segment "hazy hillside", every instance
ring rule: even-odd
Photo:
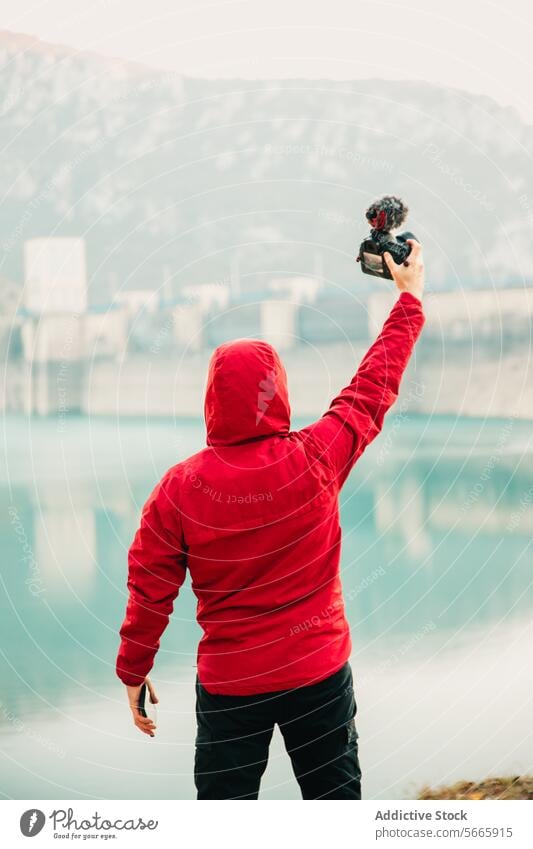
[[[266,272],[320,272],[336,286],[368,285],[352,263],[356,245],[365,232],[363,209],[378,193],[401,193],[412,209],[409,225],[425,242],[430,284],[432,288],[522,284],[532,263],[533,169],[531,158],[533,128],[522,125],[517,115],[490,100],[418,82],[364,81],[218,81],[185,79],[0,32],[0,125],[2,142],[0,226],[1,274],[18,281],[22,279],[22,242],[35,235],[86,235],[93,300],[104,300],[118,286],[159,288],[166,272],[177,292],[183,282],[225,279],[239,266],[244,292],[260,289]]]

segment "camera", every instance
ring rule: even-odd
[[[395,236],[390,232],[402,226],[408,212],[408,207],[396,196],[385,196],[372,204],[366,211],[366,217],[371,227],[370,235],[361,243],[357,259],[364,273],[382,278],[393,279],[383,256],[383,252],[389,252],[393,258],[396,264],[400,265],[405,262],[411,251],[411,247],[407,242],[408,238],[417,240],[413,233],[406,231]]]

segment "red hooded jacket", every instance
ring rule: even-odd
[[[266,342],[243,339],[220,346],[210,361],[205,402],[208,447],[170,469],[154,490],[143,509],[140,526],[129,552],[129,597],[116,670],[124,684],[138,685],[150,671],[174,602],[188,569],[197,600],[197,619],[204,633],[198,648],[198,678],[208,691],[220,694],[247,695],[313,684],[336,672],[348,659],[351,648],[349,628],[344,613],[339,567],[341,540],[337,495],[357,459],[381,429],[385,413],[396,400],[401,378],[425,319],[420,301],[409,293],[401,293],[378,338],[364,358],[352,382],[333,401],[328,411],[314,424],[291,433],[286,375],[277,353]]]

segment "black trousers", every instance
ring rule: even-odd
[[[198,799],[257,799],[261,780],[267,764],[269,748],[275,723],[279,725],[303,799],[361,799],[361,773],[358,757],[357,733],[354,718],[357,710],[350,665],[346,663],[341,669],[323,681],[310,686],[250,696],[228,696],[211,694],[196,680],[196,701],[197,731],[194,773]]]

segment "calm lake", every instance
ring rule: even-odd
[[[530,771],[533,766],[533,688],[530,669],[533,644],[533,423],[519,421],[411,417],[392,411],[385,430],[356,467],[342,494],[344,533],[342,575],[354,648],[352,662],[359,710],[357,719],[365,798],[410,798],[423,785]],[[118,630],[125,607],[126,557],[142,504],[164,470],[204,445],[201,422],[66,418],[41,420],[9,417],[4,421],[0,487],[1,595],[0,642],[0,703],[1,795],[5,798],[193,798],[194,702],[195,653],[200,631],[195,622],[195,603],[188,583],[180,594],[152,676],[160,697],[157,738],[149,739],[133,729],[123,687],[114,674]],[[275,734],[261,798],[300,798],[280,736]]]

